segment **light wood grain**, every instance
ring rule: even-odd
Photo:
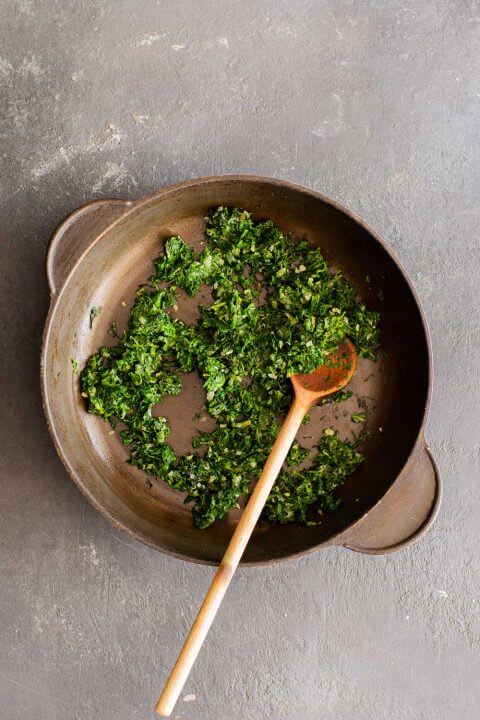
[[[330,362],[307,375],[296,375],[291,378],[295,396],[294,400],[250,498],[232,537],[214,578],[164,689],[157,703],[156,712],[160,715],[166,717],[170,716],[207,634],[258,520],[275,481],[280,471],[304,417],[311,405],[319,399],[336,391],[345,386],[353,375],[356,365],[356,352],[352,342],[344,340],[333,355],[329,357]]]
[[[308,407],[303,398],[294,401],[251,496],[232,537],[222,560],[169,678],[156,706],[156,712],[160,715],[166,717],[170,716],[212,623],[261,513],[272,487],[286,457]]]

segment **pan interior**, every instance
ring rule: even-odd
[[[313,446],[326,426],[338,429],[342,438],[351,439],[363,426],[351,424],[351,413],[367,407],[367,434],[361,447],[367,459],[341,488],[341,506],[332,516],[311,516],[320,523],[313,526],[259,524],[245,554],[246,562],[264,562],[304,552],[330,541],[360,517],[378,501],[395,480],[414,447],[422,422],[428,394],[428,349],[420,311],[406,279],[384,247],[359,223],[316,195],[271,181],[221,178],[167,191],[144,201],[97,240],[73,271],[55,306],[46,339],[45,358],[46,400],[57,445],[69,470],[96,507],[145,542],[201,563],[219,561],[238,518],[239,510],[205,530],[195,528],[183,494],[169,488],[163,481],[153,479],[151,485],[143,472],[125,463],[129,453],[107,423],[86,412],[80,393],[78,375],[72,374],[71,357],[77,360],[79,368],[103,344],[115,342],[107,330],[114,320],[121,331],[126,323],[136,288],[152,274],[152,263],[167,236],[178,234],[198,249],[203,239],[204,214],[211,208],[226,204],[249,209],[257,219],[270,218],[282,229],[319,247],[333,268],[339,269],[357,290],[361,299],[381,313],[381,357],[376,364],[362,359],[350,387],[354,396],[344,403],[313,408],[310,422],[301,429],[300,444]],[[172,430],[170,439],[176,452],[187,452],[196,429],[208,429],[208,423],[198,421],[204,398],[202,383],[194,372],[185,377],[181,396],[165,400],[157,410],[168,417]],[[184,320],[195,322],[199,297],[179,303],[179,313]],[[103,308],[90,329],[90,308]],[[209,303],[206,293],[199,301]]]

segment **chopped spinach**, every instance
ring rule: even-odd
[[[322,509],[330,513],[338,507],[339,501],[335,496],[335,489],[342,484],[347,476],[363,461],[363,456],[358,452],[353,444],[341,441],[336,432],[325,432],[318,446],[318,452],[314,457],[312,466],[309,470],[282,472],[272,490],[268,499],[265,509],[265,515],[269,520],[280,523],[286,523],[295,520],[302,523],[307,523],[307,508],[317,502]]]
[[[293,467],[300,465],[303,461],[307,459],[310,454],[310,450],[302,447],[296,442],[294,442],[291,448],[287,457],[287,462],[288,466]]]
[[[379,315],[357,301],[355,291],[339,273],[332,273],[319,250],[303,242],[296,243],[270,221],[255,223],[247,211],[220,207],[206,218],[205,248],[198,254],[178,236],[167,238],[162,255],[154,262],[155,274],[137,291],[127,328],[116,346],[101,348],[87,363],[82,373],[82,394],[88,398],[88,410],[108,420],[113,427],[122,422],[121,436],[130,449],[130,463],[167,482],[170,486],[187,493],[186,502],[194,502],[192,512],[195,524],[203,529],[224,516],[245,495],[264,464],[293,396],[288,376],[299,372],[308,373],[324,362],[345,336],[351,337],[360,356],[376,360]],[[315,451],[307,451],[294,443],[286,465],[296,467],[312,452],[310,469],[282,471],[265,507],[264,516],[273,522],[306,521],[307,508],[316,503],[320,510],[333,511],[337,504],[335,490],[363,459],[353,444],[341,440],[334,431],[326,432]],[[218,423],[213,431],[197,433],[192,446],[205,449],[203,457],[196,453],[177,457],[168,442],[170,428],[166,418],[155,416],[151,410],[167,396],[180,394],[183,374],[197,370],[203,381],[206,397],[205,409]],[[175,316],[176,301],[180,289],[192,298],[203,284],[211,288],[212,304],[199,306],[199,323],[190,326]],[[337,401],[349,396],[346,392],[337,394]]]
[[[360,423],[365,421],[366,419],[366,413],[356,412],[358,413],[352,413],[351,418],[352,422],[355,423]]]
[[[91,308],[89,316],[89,328],[92,329],[95,318],[101,313],[102,309],[101,307],[95,307],[95,306]]]

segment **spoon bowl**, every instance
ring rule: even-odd
[[[339,345],[335,352],[328,356],[328,363],[319,367],[310,373],[306,374],[296,374],[290,377],[296,397],[300,395],[305,396],[305,400],[309,399],[311,405],[317,400],[339,391],[348,384],[353,376],[356,368],[357,360],[357,355],[355,347],[349,339],[344,339]]]

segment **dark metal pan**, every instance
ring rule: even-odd
[[[104,199],[81,208],[68,217],[53,236],[46,266],[52,299],[44,335],[41,366],[42,389],[47,420],[56,448],[73,480],[91,502],[105,517],[143,543],[193,562],[218,563],[239,517],[236,511],[206,530],[195,529],[183,496],[158,479],[151,488],[144,473],[126,463],[127,450],[105,422],[87,413],[80,394],[78,375],[72,372],[71,359],[76,359],[80,369],[101,344],[112,341],[107,332],[110,322],[125,323],[136,287],[148,277],[163,238],[177,233],[196,246],[201,241],[204,212],[221,204],[246,208],[257,218],[270,218],[281,228],[318,246],[334,268],[342,271],[368,305],[381,312],[381,358],[377,364],[362,361],[351,385],[355,396],[345,404],[314,409],[303,442],[314,442],[324,426],[334,426],[347,438],[352,429],[350,415],[359,401],[368,406],[368,433],[362,445],[367,459],[342,487],[340,508],[316,526],[274,526],[263,522],[257,527],[245,555],[245,563],[256,564],[281,560],[334,544],[369,553],[387,553],[413,542],[426,531],[437,513],[441,492],[438,471],[426,445],[424,435],[432,384],[431,349],[427,325],[420,304],[406,273],[381,238],[358,217],[317,192],[279,180],[249,176],[222,176],[190,181],[163,190],[137,202]],[[186,450],[195,427],[194,414],[202,407],[202,384],[192,375],[181,397],[162,407],[172,426],[172,441],[178,450]],[[90,328],[90,308],[102,307],[101,313]],[[196,307],[185,306],[185,317],[194,319]]]

